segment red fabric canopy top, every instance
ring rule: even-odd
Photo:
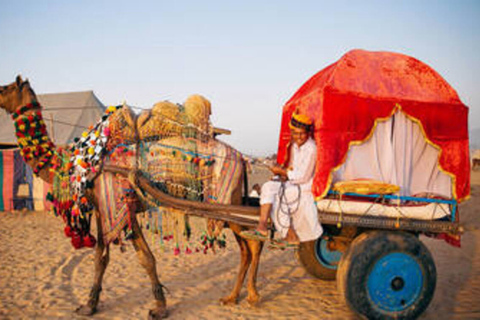
[[[386,52],[372,52],[361,50],[352,50],[344,55],[341,59],[317,73],[302,86],[286,104],[283,109],[277,162],[285,163],[290,137],[289,122],[292,114],[295,110],[308,115],[314,120],[314,138],[317,144],[318,156],[313,188],[315,198],[324,197],[330,186],[332,170],[343,164],[351,143],[366,140],[372,131],[376,120],[388,118],[398,107],[410,117],[419,121],[428,141],[440,149],[439,165],[441,170],[452,177],[452,195],[459,201],[466,199],[470,193],[470,174],[468,128],[468,109],[460,100],[456,92],[435,70],[418,60],[402,54]]]

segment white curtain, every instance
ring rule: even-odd
[[[398,111],[386,121],[379,121],[375,130],[370,139],[359,145],[353,145],[348,152],[346,161],[338,170],[333,173],[333,182],[358,179],[369,179],[376,180],[397,185],[401,187],[400,195],[405,196],[418,195],[422,193],[428,193],[442,196],[451,199],[451,177],[439,170],[438,165],[439,150],[428,143],[419,125],[410,119],[402,111]]]

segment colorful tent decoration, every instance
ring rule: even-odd
[[[426,140],[440,151],[439,162],[440,170],[452,177],[452,196],[460,202],[470,195],[470,176],[468,126],[468,108],[462,103],[455,90],[432,68],[416,59],[402,54],[387,52],[372,52],[361,50],[353,50],[347,53],[336,62],[317,73],[304,84],[283,107],[283,111],[277,161],[281,163],[285,163],[290,137],[289,122],[292,114],[295,110],[308,115],[314,120],[314,136],[319,152],[312,191],[317,198],[325,197],[330,187],[333,171],[343,164],[351,145],[366,141],[371,135],[378,121],[392,116],[396,111],[401,110],[409,118],[420,124]]]

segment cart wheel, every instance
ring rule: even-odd
[[[309,274],[323,280],[333,280],[336,278],[337,268],[343,252],[337,251],[330,251],[327,245],[328,241],[324,235],[315,240],[301,243],[297,252],[298,258],[300,262]]]
[[[436,284],[436,270],[434,262],[428,249],[412,234],[400,232],[373,231],[358,236],[352,243],[340,261],[337,277],[339,291],[350,307],[359,314],[371,319],[412,319],[418,317],[428,306],[433,296]]]

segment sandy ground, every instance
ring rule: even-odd
[[[162,283],[166,285],[170,292],[167,296],[171,319],[356,319],[355,315],[341,302],[335,282],[326,282],[310,277],[297,262],[293,251],[281,252],[264,249],[258,277],[258,286],[262,299],[259,307],[250,307],[244,300],[246,292],[242,291],[240,304],[233,306],[219,306],[218,299],[229,293],[236,276],[239,260],[239,252],[229,229],[227,249],[214,254],[197,253],[189,255],[173,256],[171,247],[162,253],[158,237],[146,234],[157,261],[157,267]],[[62,232],[63,222],[49,213],[1,213],[0,217],[0,319],[87,319],[76,315],[72,311],[79,305],[86,302],[93,279],[93,249],[74,250]],[[480,319],[480,219],[480,172],[472,172],[472,198],[460,207],[462,220],[469,230],[463,236],[461,249],[452,247],[442,241],[421,237],[434,256],[438,274],[437,286],[433,300],[421,319]],[[133,248],[129,245],[127,252],[121,253],[118,246],[112,246],[111,259],[105,276],[99,310],[93,319],[144,319],[153,304],[149,280],[138,262]]]

